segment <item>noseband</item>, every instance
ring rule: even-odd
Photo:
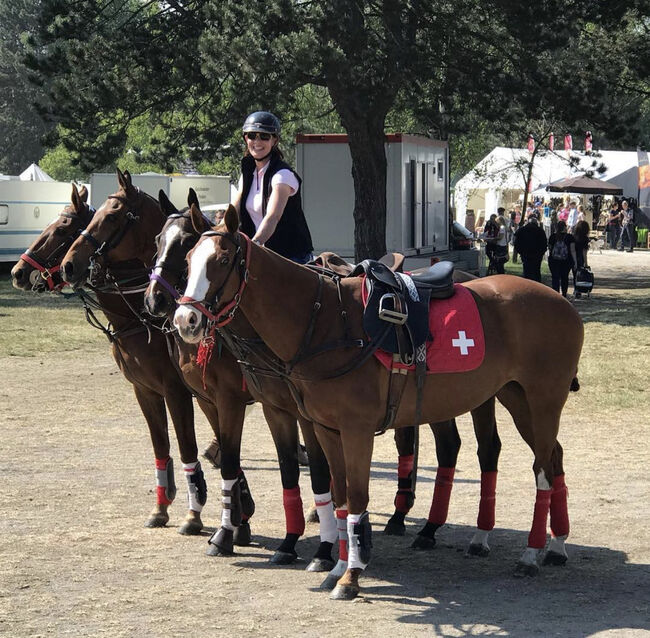
[[[99,257],[116,247],[121,241],[126,233],[133,223],[139,221],[139,217],[134,214],[130,209],[126,213],[126,224],[122,227],[115,230],[107,240],[101,243],[86,229],[82,230],[80,235],[95,247],[94,257]],[[110,195],[107,199],[116,199],[121,202],[128,207],[128,202],[127,198],[117,195]],[[138,188],[138,197],[140,192]]]
[[[19,257],[24,261],[40,272],[42,278],[47,284],[49,291],[59,291],[68,284],[62,280],[57,284],[54,283],[54,275],[60,271],[61,267],[60,259],[56,264],[53,259],[60,253],[64,252],[72,243],[79,233],[75,233],[55,247],[45,260],[40,261],[34,252],[29,248]],[[58,216],[72,219],[76,217],[69,213],[61,212]],[[89,217],[92,217],[95,211],[93,207],[88,207]],[[89,223],[89,219],[85,224]]]
[[[235,235],[212,230],[203,233],[201,237],[219,236],[229,239],[237,248],[230,269],[221,286],[216,292],[213,302],[199,301],[184,295],[177,303],[181,305],[191,305],[208,318],[208,325],[206,330],[223,327],[232,321],[241,301],[242,295],[249,278],[250,248],[250,240],[246,234],[239,232]],[[232,300],[216,313],[213,312],[213,308],[218,302],[220,297],[237,264],[239,266],[240,284],[239,288]],[[239,258],[242,252],[241,237],[245,239],[247,246],[245,258]]]

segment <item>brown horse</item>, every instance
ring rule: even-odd
[[[186,519],[179,529],[181,534],[198,534],[203,527],[200,515],[206,492],[203,474],[197,460],[197,448],[194,431],[192,396],[169,362],[165,337],[153,325],[148,332],[133,312],[142,308],[142,293],[148,274],[134,261],[114,265],[111,272],[119,286],[100,285],[96,290],[96,306],[89,306],[91,312],[99,307],[110,323],[111,329],[102,328],[111,342],[113,355],[122,373],[133,385],[135,394],[148,426],[156,461],[157,487],[157,502],[146,523],[146,527],[163,527],[169,520],[168,509],[176,493],[167,423],[166,402],[176,431],[182,462],[194,466],[194,472],[186,472],[190,504]],[[94,213],[87,204],[88,193],[84,187],[79,192],[73,184],[71,202],[33,243],[12,270],[13,285],[19,289],[40,291],[61,289],[65,283],[60,277],[60,263],[66,252],[84,229],[90,224]],[[200,405],[212,423],[217,423],[209,405]],[[128,278],[129,284],[118,284]],[[94,325],[101,327],[98,319]]]
[[[232,491],[230,484],[240,470],[240,449],[245,406],[255,400],[260,401],[277,450],[283,489],[287,534],[271,561],[277,564],[289,564],[297,558],[295,546],[305,527],[299,488],[298,433],[296,422],[298,418],[307,449],[313,490],[316,498],[321,528],[321,543],[307,569],[311,571],[329,571],[334,565],[331,554],[337,533],[330,495],[330,472],[323,452],[315,437],[312,425],[298,414],[295,404],[283,383],[247,374],[243,383],[242,371],[235,358],[220,337],[218,341],[219,356],[214,356],[203,366],[197,364],[197,347],[178,340],[179,365],[187,382],[213,401],[221,417],[220,450],[223,489],[231,492],[231,503],[224,503],[221,527],[210,540],[208,555],[231,555],[233,530],[238,524],[233,515],[233,505],[237,500],[237,490]],[[177,288],[185,284],[186,254],[201,236],[194,228],[189,213],[178,211],[161,190],[158,201],[168,220],[156,237],[157,257],[145,296],[145,305],[152,315],[171,318],[176,308]],[[187,203],[198,205],[197,195],[191,188]],[[201,218],[205,228],[209,228],[209,219]]]
[[[333,598],[353,599],[359,591],[358,578],[370,559],[371,535],[368,512],[368,486],[374,436],[385,421],[390,374],[369,352],[363,325],[362,289],[359,278],[347,278],[338,285],[253,243],[238,231],[239,220],[235,208],[229,207],[223,223],[205,235],[188,255],[189,277],[183,306],[177,310],[174,321],[184,339],[191,342],[202,341],[205,326],[198,302],[209,305],[218,319],[226,307],[229,315],[243,314],[266,344],[285,365],[285,372],[305,413],[311,417],[330,464],[336,503],[348,501],[349,566],[332,593]],[[464,283],[476,303],[485,335],[485,351],[482,363],[470,372],[427,374],[420,402],[414,375],[408,374],[393,426],[404,427],[420,421],[440,422],[487,404],[495,396],[505,406],[534,455],[533,469],[537,490],[534,515],[527,546],[517,567],[522,573],[537,573],[538,557],[546,542],[546,524],[550,510],[553,535],[551,554],[563,556],[568,527],[562,449],[557,440],[561,412],[571,389],[578,389],[576,374],[583,340],[583,323],[572,305],[546,286],[515,277],[499,276]],[[350,338],[364,344],[362,349],[348,347]],[[197,209],[191,209],[195,224],[200,228]],[[550,381],[540,387],[539,378]]]

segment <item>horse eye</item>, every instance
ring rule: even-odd
[[[220,261],[221,265],[228,265],[229,261],[229,259],[227,256],[223,256]]]

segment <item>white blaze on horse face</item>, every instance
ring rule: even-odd
[[[164,248],[162,253],[158,257],[157,263],[164,263],[168,255],[168,253],[174,241],[181,233],[181,231],[179,227],[175,225],[171,225],[165,232],[164,239]],[[157,265],[154,269],[155,273],[160,276],[162,272],[162,267]]]
[[[190,274],[185,292],[185,297],[190,297],[197,301],[203,301],[208,291],[210,283],[207,277],[207,262],[210,257],[215,251],[215,246],[213,240],[207,240],[199,243],[195,249],[190,262]]]

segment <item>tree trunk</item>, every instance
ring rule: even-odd
[[[352,161],[352,174],[355,196],[354,212],[355,230],[355,259],[359,261],[369,258],[378,259],[386,253],[386,183],[387,163],[385,151],[385,135],[384,131],[385,109],[377,107],[377,101],[356,99],[343,91],[339,92],[330,87],[330,93],[342,123],[347,133]]]

